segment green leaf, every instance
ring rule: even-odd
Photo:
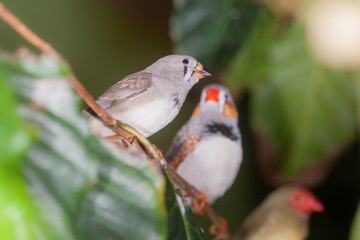
[[[114,156],[118,155],[118,159],[110,156],[104,158],[99,167],[100,171],[99,176],[94,188],[88,193],[85,200],[82,204],[78,225],[83,233],[84,239],[143,239],[156,240],[165,239],[166,231],[164,201],[165,182],[159,169],[154,168],[149,162],[146,156],[138,156],[126,154],[120,154],[114,151]],[[106,149],[104,145],[97,145],[95,149]],[[108,146],[108,151],[112,151]]]
[[[243,46],[240,51],[239,50],[231,63],[229,71],[226,77],[226,81],[232,89],[239,89],[248,85],[254,85],[265,78],[269,70],[269,66],[267,56],[271,45],[275,43],[278,39],[276,32],[281,20],[275,18],[267,9],[263,8],[257,13],[256,20]]]
[[[1,220],[0,229],[0,239],[56,239],[56,235],[50,230],[52,226],[41,215],[29,197],[21,172],[19,170],[19,166],[23,157],[30,146],[33,138],[29,128],[24,126],[24,124],[17,112],[15,95],[6,74],[7,68],[1,56],[0,61],[0,147],[1,154],[0,159],[0,187],[2,194],[0,201],[0,216]]]
[[[351,228],[349,240],[356,240],[360,239],[360,205],[359,205],[355,214]]]
[[[61,239],[61,236],[66,237],[66,239],[72,239],[70,235],[61,231],[61,235],[58,235],[58,233],[54,231],[54,225],[49,221],[57,213],[56,209],[51,208],[52,206],[48,204],[40,206],[45,210],[45,206],[50,208],[46,211],[46,215],[43,215],[29,197],[26,186],[20,173],[1,168],[0,170],[1,178],[0,187],[3,194],[0,203],[0,215],[1,219],[0,232],[0,238],[3,239]],[[51,209],[51,216],[49,216],[49,209]],[[56,227],[60,226],[56,223]]]
[[[21,120],[17,113],[15,106],[15,96],[8,82],[6,82],[4,75],[4,69],[0,64],[0,102],[1,100],[0,109],[0,153],[0,164],[4,166],[9,165],[17,166],[18,162],[23,156],[25,152],[30,145],[31,141],[31,136],[29,132],[25,129]]]
[[[39,224],[32,218],[24,219],[23,225],[29,228],[22,231],[26,238],[33,239],[165,239],[167,235],[166,226],[166,213],[164,196],[165,186],[165,180],[159,169],[142,156],[134,156],[124,152],[120,153],[119,149],[92,136],[89,130],[87,118],[81,113],[81,101],[75,95],[66,78],[66,71],[62,68],[64,64],[54,57],[48,56],[37,57],[27,54],[17,57],[12,57],[2,54],[0,58],[0,65],[4,70],[4,76],[13,86],[17,93],[19,113],[32,128],[36,135],[38,141],[29,149],[21,166],[26,182],[20,179],[19,184],[26,187],[27,193],[20,199],[25,199],[24,205],[13,203],[24,212],[27,208],[31,208],[39,221],[46,224]],[[11,222],[5,226],[9,227],[7,237],[17,233],[16,224]],[[0,210],[7,203],[0,202]],[[37,238],[32,238],[36,234]]]
[[[245,44],[246,48],[239,52],[230,72],[229,78],[233,83],[237,77],[243,76],[240,84],[249,86],[252,95],[251,104],[251,122],[254,129],[265,134],[271,144],[275,149],[278,156],[284,175],[292,176],[300,173],[317,163],[323,162],[337,154],[354,139],[357,127],[356,114],[356,94],[352,74],[331,70],[316,62],[307,50],[304,28],[299,22],[288,26],[282,24],[271,15],[266,17],[260,16],[256,26],[263,28],[259,38],[268,40],[261,43],[262,40],[251,42],[255,37],[249,38],[249,42]],[[249,58],[246,62],[242,53]]]
[[[220,67],[223,63],[228,61],[229,59],[239,47],[248,33],[252,25],[252,22],[258,8],[252,1],[242,0],[223,0],[225,1],[209,0],[194,1],[188,0],[174,0],[174,10],[170,25],[171,35],[175,42],[177,52],[191,55],[201,61],[207,69],[213,70]]]
[[[182,196],[180,190],[177,190],[174,185],[170,182],[168,176],[167,186],[166,203],[168,211],[168,229],[169,233],[168,238],[170,240],[180,240],[184,239],[193,240],[205,239],[203,232],[201,228],[197,223],[195,216],[192,210]]]

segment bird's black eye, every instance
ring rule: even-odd
[[[182,60],[183,65],[184,64],[188,64],[189,62],[190,61],[186,58]]]

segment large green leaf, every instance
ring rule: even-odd
[[[251,122],[254,129],[264,134],[275,149],[278,156],[282,170],[287,175],[293,175],[302,172],[315,164],[330,158],[337,154],[355,137],[357,125],[356,116],[356,94],[352,74],[330,70],[314,60],[308,51],[305,38],[304,27],[298,23],[287,25],[280,22],[273,16],[269,12],[266,16],[260,15],[256,24],[262,31],[254,30],[250,38],[235,60],[228,79],[234,85],[236,79],[241,82],[238,86],[249,86],[252,95],[251,104]],[[259,39],[254,41],[256,34]]]
[[[78,223],[85,239],[147,239],[152,240],[165,239],[166,233],[164,201],[165,182],[161,175],[160,169],[155,169],[148,161],[145,156],[127,155],[121,154],[118,159],[106,157],[100,164],[99,169],[100,169],[99,178],[95,183],[95,187],[91,190],[82,204],[80,217]],[[105,147],[93,145],[97,150]]]
[[[208,69],[213,70],[219,67],[230,58],[239,47],[245,38],[252,25],[253,19],[258,8],[252,1],[244,0],[223,0],[225,1],[209,0],[192,1],[190,0],[174,0],[174,10],[170,26],[171,33],[176,45],[177,52],[188,54],[195,57],[203,63]]]
[[[17,113],[16,109],[15,96],[10,85],[5,79],[4,73],[4,69],[0,66],[0,102],[1,100],[0,109],[0,153],[0,164],[4,166],[7,165],[17,166],[18,161],[21,159],[26,149],[28,148],[31,141],[30,135],[23,125],[20,118]]]
[[[19,169],[19,163],[29,147],[32,140],[31,134],[29,128],[25,128],[23,123],[17,113],[15,95],[5,74],[5,68],[3,64],[0,64],[0,146],[1,150],[0,163],[0,187],[2,195],[0,199],[0,216],[1,220],[0,229],[0,239],[54,239],[55,236],[49,228],[51,227],[45,219],[43,219],[30,199],[26,189],[26,185],[23,181],[23,177]],[[37,231],[40,227],[44,231]]]
[[[22,194],[23,206],[13,201],[14,210],[31,208],[39,221],[29,218],[24,219],[22,223],[18,221],[5,224],[8,228],[6,236],[22,234],[29,239],[163,239],[167,237],[165,211],[165,180],[160,170],[143,156],[134,156],[120,151],[112,145],[98,140],[90,134],[86,117],[81,114],[81,102],[74,94],[66,79],[65,72],[60,61],[50,56],[37,57],[25,55],[15,58],[2,54],[0,58],[0,65],[3,70],[4,78],[12,84],[17,93],[19,101],[18,108],[20,114],[32,128],[38,141],[28,150],[21,166],[26,182],[22,178],[18,179],[20,185],[27,187],[27,192]],[[11,193],[11,189],[2,187],[6,194]],[[21,211],[12,211],[20,216]],[[5,176],[1,175],[1,184]],[[40,221],[46,224],[36,224]],[[5,201],[0,207],[4,208]],[[20,239],[11,237],[9,239]]]

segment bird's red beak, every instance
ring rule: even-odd
[[[208,88],[206,91],[206,97],[205,102],[209,101],[213,101],[217,103],[219,102],[218,96],[219,94],[219,89],[217,88]]]
[[[196,76],[200,79],[201,79],[205,77],[211,76],[211,74],[204,70],[204,67],[203,66],[199,61],[197,65],[196,64],[194,75]]]
[[[314,198],[309,199],[308,205],[309,211],[316,212],[322,212],[324,211],[324,207],[322,203],[314,196],[312,197]]]
[[[309,214],[313,212],[322,212],[324,211],[324,207],[322,203],[320,201],[315,195],[305,188],[300,187],[292,193],[289,198],[289,203],[297,210],[306,214]]]

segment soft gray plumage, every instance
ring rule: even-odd
[[[97,99],[97,103],[109,113],[114,118],[128,124],[133,127],[146,137],[151,135],[165,126],[176,117],[189,91],[194,84],[198,82],[200,78],[211,75],[203,70],[202,65],[195,59],[189,56],[183,55],[170,55],[160,59],[142,71],[132,74],[124,78],[112,86]],[[104,125],[93,113],[90,117],[90,125],[94,134],[98,136],[105,137],[115,135],[115,133]],[[89,114],[93,112],[88,109]]]

